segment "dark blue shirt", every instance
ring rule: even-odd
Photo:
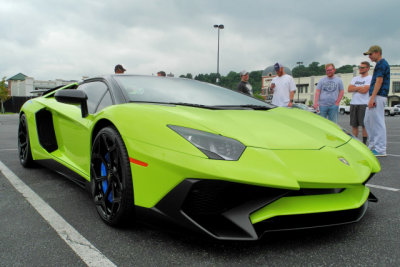
[[[380,61],[378,61],[375,67],[372,78],[369,91],[369,95],[371,96],[374,89],[377,77],[383,77],[383,80],[382,85],[380,89],[377,94],[377,95],[387,97],[389,92],[390,84],[390,67],[388,63],[383,57]]]

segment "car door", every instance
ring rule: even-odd
[[[55,123],[57,141],[59,144],[59,158],[82,174],[85,177],[89,178],[90,174],[90,163],[91,141],[91,132],[93,121],[97,112],[107,106],[112,104],[112,100],[110,94],[108,86],[104,81],[99,80],[95,80],[80,84],[76,90],[81,90],[85,92],[88,98],[87,103],[89,116],[82,118],[80,107],[76,108],[72,104],[69,112],[60,113],[56,116]]]

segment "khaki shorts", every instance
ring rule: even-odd
[[[356,127],[360,126],[364,127],[364,123],[365,111],[367,107],[367,105],[350,105],[350,124],[352,127]]]

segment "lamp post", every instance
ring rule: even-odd
[[[218,44],[217,61],[217,74],[216,83],[219,83],[219,47],[220,31],[222,29],[224,29],[224,25],[220,24],[221,25],[214,25],[213,27],[218,29]]]
[[[297,89],[298,93],[298,101],[299,103],[299,99],[300,87],[300,76],[299,74],[298,81],[298,91]],[[300,62],[296,62],[297,65],[298,63],[298,67],[304,63],[302,62],[298,61]]]

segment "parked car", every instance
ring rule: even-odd
[[[189,79],[128,75],[121,74],[95,77],[54,90],[26,102],[20,112],[18,134],[18,155],[22,166],[27,167],[37,164],[44,165],[68,177],[88,190],[101,220],[110,225],[128,224],[133,220],[166,221],[218,239],[229,240],[258,240],[265,232],[281,230],[310,228],[356,222],[362,218],[368,208],[368,201],[377,201],[365,183],[381,170],[379,161],[368,148],[336,124],[319,116],[295,109],[277,107],[229,89]],[[52,190],[50,178],[48,190]]]
[[[394,107],[385,106],[384,110],[385,116],[393,116],[400,113],[400,109],[399,108],[394,106]]]
[[[350,112],[350,106],[346,106],[340,105],[339,108],[339,113],[343,115],[344,114],[349,114]]]
[[[308,111],[313,113],[317,113],[317,111],[313,108],[301,103],[293,103],[292,107],[295,108],[296,108]]]
[[[396,108],[397,108],[397,113],[395,114],[400,115],[400,104],[398,104],[393,106]]]

